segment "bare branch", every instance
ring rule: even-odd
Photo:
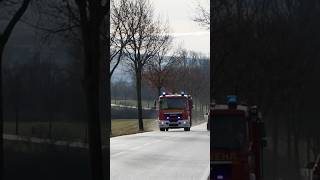
[[[210,13],[209,9],[204,7],[204,6],[199,3],[196,9],[197,13],[197,14],[193,19],[193,21],[197,22],[197,23],[203,27],[207,28],[205,29],[210,29]]]
[[[31,0],[24,0],[17,12],[16,12],[12,18],[9,22],[5,29],[1,34],[0,39],[0,48],[3,49],[9,38],[11,33],[13,30],[18,21],[19,21],[25,12],[29,5]]]

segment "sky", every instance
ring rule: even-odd
[[[203,53],[209,57],[210,51],[210,31],[191,20],[196,15],[197,11],[196,13],[197,6],[199,2],[204,5],[206,5],[209,9],[209,0],[149,0],[153,5],[155,12],[155,18],[159,15],[164,21],[168,20],[171,32],[174,37],[174,46],[176,47],[180,46],[188,50],[191,50]]]

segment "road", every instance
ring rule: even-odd
[[[142,133],[131,135],[116,137],[110,139],[110,154],[111,174],[110,176],[111,180],[194,180],[198,180],[207,179],[209,174],[209,151],[210,135],[208,131],[206,131],[206,123],[192,127],[190,132],[184,132],[183,129],[171,129],[167,132],[162,132],[158,131]]]

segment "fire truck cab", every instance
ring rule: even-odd
[[[192,97],[189,95],[187,95],[182,92],[181,94],[169,94],[163,93],[159,98],[159,120],[158,118],[159,127],[160,131],[167,131],[172,128],[184,128],[184,131],[190,131],[190,129],[192,125],[192,107],[193,109],[192,101]]]
[[[263,154],[263,148],[266,144],[265,138],[264,124],[261,118],[261,114],[256,106],[238,105],[236,96],[227,96],[227,104],[215,104],[210,110],[209,116],[210,116],[209,122],[210,130],[210,136],[211,140],[210,147],[211,150],[210,159],[211,168],[210,179],[215,180],[261,180],[263,174],[262,170]]]

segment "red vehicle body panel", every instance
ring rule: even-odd
[[[227,108],[214,109],[210,110],[210,120],[213,127],[215,123],[215,116],[220,115],[227,116],[236,115],[243,116],[246,121],[247,125],[247,141],[242,148],[237,150],[227,149],[223,150],[219,149],[211,148],[210,160],[211,162],[211,170],[212,174],[210,179],[216,179],[216,175],[222,166],[225,169],[229,169],[228,171],[229,175],[225,175],[227,176],[222,179],[233,180],[250,180],[250,173],[255,174],[256,180],[262,180],[262,155],[261,134],[259,126],[257,122],[252,119],[250,115],[249,109],[242,105],[243,109],[235,109],[229,108],[225,106]],[[214,130],[211,126],[210,131]]]
[[[165,124],[160,126],[160,129],[164,127],[166,128],[182,128],[186,127],[190,129],[190,128],[192,124],[192,107],[193,109],[192,99],[190,95],[184,95],[175,94],[171,95],[161,95],[159,98],[159,105],[158,118],[160,122],[166,122]],[[160,101],[163,99],[185,99],[185,105],[183,108],[171,109],[161,109],[160,106]],[[185,125],[183,125],[182,120],[186,121],[188,123]],[[173,121],[176,125],[172,126],[171,127]],[[170,126],[169,127],[166,124],[170,124]],[[165,118],[169,118],[169,120],[167,119]]]

